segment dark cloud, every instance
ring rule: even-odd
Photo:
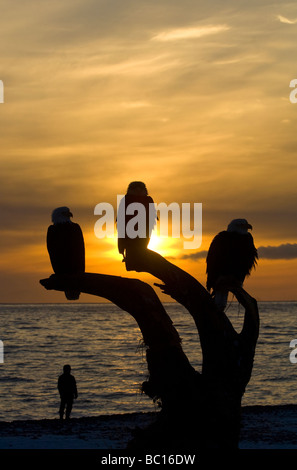
[[[278,246],[265,246],[267,247],[262,246],[258,248],[258,250],[259,258],[266,259],[296,259],[297,257],[297,243],[291,244],[292,243],[288,243],[286,244],[282,244]]]
[[[189,254],[185,254],[177,258],[182,259],[186,259],[195,260],[202,259],[206,259],[207,253],[208,253],[207,250],[202,250],[202,251]],[[177,259],[174,257],[170,257],[170,259]]]
[[[206,259],[207,253],[208,253],[207,250],[202,250],[202,251],[190,254],[186,254],[182,256],[182,259],[190,259],[195,260],[202,259]]]
[[[282,244],[278,246],[262,246],[258,248],[258,254],[260,259],[278,259],[282,260],[297,259],[297,243],[292,244],[288,243],[286,244]],[[182,259],[189,259],[193,260],[206,259],[207,254],[207,250],[203,250],[201,251],[189,254],[185,254],[180,257]]]

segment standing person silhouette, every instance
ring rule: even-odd
[[[60,395],[61,400],[59,412],[61,421],[63,419],[65,407],[66,407],[66,419],[70,419],[70,416],[73,404],[73,399],[76,399],[78,395],[75,377],[71,373],[71,366],[67,364],[63,368],[63,374],[59,376],[58,381],[58,388]]]

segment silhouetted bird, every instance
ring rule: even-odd
[[[74,276],[85,272],[85,249],[84,240],[81,228],[77,223],[74,223],[69,219],[73,216],[68,207],[57,207],[52,213],[52,219],[53,225],[48,226],[47,237],[47,247],[53,270],[57,274]],[[81,292],[73,290],[68,290],[64,292],[68,300],[77,300]]]
[[[129,184],[126,195],[122,199],[119,206],[117,221],[118,225],[118,250],[123,256],[125,258],[128,250],[135,252],[141,250],[146,249],[149,243],[152,231],[156,223],[157,217],[153,199],[149,196],[145,183],[138,181],[134,181]],[[138,215],[137,210],[131,214],[126,213],[128,205],[135,203],[143,204],[144,212],[144,217],[141,212]],[[128,231],[129,233],[128,225],[130,221],[133,226],[133,231],[138,233],[134,238],[130,237]],[[134,226],[132,219],[136,216],[138,221]],[[124,237],[119,237],[120,231],[123,236]],[[120,222],[123,226],[119,227]]]
[[[227,230],[220,232],[215,236],[210,245],[206,261],[207,265],[207,289],[213,293],[216,303],[220,309],[224,310],[226,306],[228,297],[228,290],[221,285],[223,277],[228,277],[242,285],[246,276],[250,274],[252,268],[256,266],[258,257],[257,251],[254,245],[253,236],[247,231],[253,227],[244,219],[234,219],[228,226]]]
[[[61,400],[59,409],[60,419],[63,419],[65,408],[66,406],[66,419],[69,419],[72,409],[74,397],[76,399],[78,395],[75,377],[71,373],[71,366],[67,364],[63,368],[63,374],[59,376],[58,381],[58,388]]]

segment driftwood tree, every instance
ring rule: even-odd
[[[202,371],[195,371],[182,349],[180,337],[153,288],[140,280],[100,274],[87,273],[75,278],[54,275],[39,282],[46,288],[64,291],[70,288],[107,299],[132,315],[138,324],[144,338],[149,375],[148,380],[142,384],[142,389],[148,396],[161,402],[161,410],[155,423],[147,429],[139,431],[129,445],[137,449],[178,449],[185,448],[200,449],[219,448],[228,449],[237,448],[239,440],[241,401],[251,375],[255,350],[259,331],[259,319],[257,303],[243,288],[226,279],[229,289],[245,309],[242,332],[237,333],[225,313],[218,311],[211,297],[204,287],[193,277],[155,252],[147,249],[137,253],[127,253],[126,262],[126,270],[150,273],[163,283],[158,285],[163,291],[185,307],[194,319],[199,335],[203,358]]]

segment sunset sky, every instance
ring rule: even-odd
[[[13,1],[4,0],[1,4],[0,78],[4,85],[4,103],[0,103],[1,186],[0,302],[65,302],[64,293],[43,290],[38,281],[52,273],[45,240],[52,210],[65,204],[74,214],[73,220],[81,225],[86,240],[86,271],[139,278],[151,283],[158,281],[147,274],[127,273],[117,250],[116,239],[97,239],[94,232],[94,207],[102,201],[116,206],[117,194],[124,194],[130,181],[143,180],[156,203],[203,203],[202,245],[199,249],[185,250],[182,239],[153,239],[151,247],[194,276],[205,286],[205,256],[212,238],[234,218],[246,218],[253,227],[253,235],[260,257],[257,269],[245,283],[246,290],[258,300],[296,300],[297,256],[297,105],[290,101],[290,81],[297,77],[297,2],[253,0],[249,1],[153,0],[115,0]],[[82,302],[94,302],[104,300],[83,294]]]

